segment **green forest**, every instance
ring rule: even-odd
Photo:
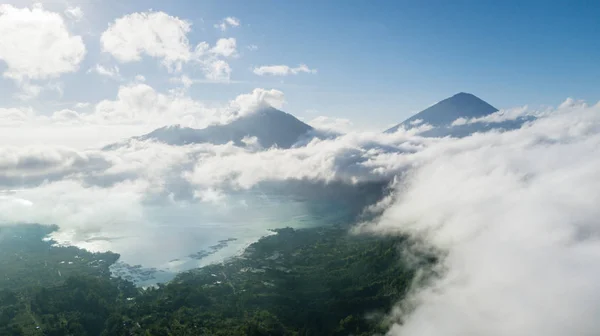
[[[0,335],[373,335],[385,333],[388,326],[384,317],[394,305],[403,299],[415,281],[423,281],[421,270],[430,268],[436,261],[433,255],[419,254],[416,259],[407,237],[386,238],[347,234],[347,228],[336,226],[295,230],[290,228],[275,230],[276,234],[267,236],[247,248],[242,255],[223,262],[182,273],[170,282],[143,289],[126,280],[111,277],[109,268],[120,256],[113,253],[92,253],[73,247],[53,247],[53,242],[41,239],[57,228],[37,225],[21,225],[0,228]]]

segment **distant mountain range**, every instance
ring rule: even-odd
[[[176,125],[159,128],[147,134],[132,138],[139,140],[152,140],[171,145],[183,145],[199,143],[223,144],[231,142],[239,146],[257,145],[250,138],[255,137],[258,145],[263,148],[269,148],[275,146],[279,148],[289,148],[295,145],[299,145],[318,134],[315,129],[292,115],[268,106],[261,108],[253,113],[239,118],[227,124],[210,126],[202,129],[187,128]],[[505,130],[518,128],[530,118],[520,118],[499,122],[488,122],[477,120],[495,113],[498,109],[472,94],[462,92],[436,103],[384,132],[389,133],[394,133],[400,128],[408,129],[427,124],[433,128],[419,134],[423,136],[436,137],[448,136],[461,137],[477,132],[483,132],[493,129],[501,129]],[[112,144],[104,149],[114,148],[123,144]],[[463,123],[455,123],[459,118],[463,118]]]

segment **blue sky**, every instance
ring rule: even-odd
[[[76,22],[66,21],[71,34],[82,36],[87,53],[76,70],[51,79],[62,86],[62,96],[49,89],[25,101],[14,97],[19,88],[12,79],[0,79],[4,107],[32,106],[43,114],[78,102],[94,102],[115,98],[118,88],[140,74],[146,77],[146,83],[161,93],[176,86],[168,79],[176,75],[184,74],[192,78],[203,78],[201,72],[192,66],[185,66],[179,74],[170,73],[156,58],[145,56],[138,62],[120,63],[100,48],[100,36],[115,19],[135,12],[158,11],[186,20],[192,24],[188,37],[191,46],[206,40],[211,45],[220,38],[236,38],[238,56],[227,60],[232,70],[229,81],[196,83],[187,90],[192,99],[210,102],[226,101],[255,88],[276,89],[285,93],[287,103],[283,109],[307,120],[319,115],[349,119],[360,128],[386,128],[435,102],[460,91],[472,92],[500,109],[523,105],[556,105],[568,97],[595,102],[599,100],[600,44],[597,34],[600,29],[600,4],[596,2],[488,1],[261,1],[88,1],[42,2],[46,10],[61,13],[68,7],[80,7],[84,17]],[[257,76],[251,69],[265,65],[287,65],[294,67],[304,64],[318,72],[284,76]],[[86,71],[97,64],[119,67],[122,81],[115,81]],[[213,27],[226,17],[236,17],[241,25],[223,31]],[[13,1],[15,7],[31,6],[33,2]],[[254,51],[247,49],[251,44],[259,48]],[[0,59],[0,72],[6,66]]]

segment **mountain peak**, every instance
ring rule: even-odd
[[[172,145],[182,145],[194,143],[201,143],[224,144],[231,141],[238,145],[244,145],[243,139],[247,137],[256,137],[260,145],[265,148],[276,146],[282,148],[288,148],[292,146],[306,133],[312,129],[312,127],[300,121],[292,115],[270,106],[264,106],[249,114],[236,119],[228,124],[211,126],[201,129],[196,129],[175,125],[162,127],[137,138],[142,140],[151,139]]]
[[[422,123],[431,125],[435,127],[446,126],[450,126],[452,122],[459,118],[476,118],[485,116],[496,112],[499,110],[471,93],[460,92],[439,102],[416,114],[385,132],[392,133],[396,131],[401,127],[405,126],[409,128],[419,119]]]
[[[473,97],[477,98],[476,96],[470,93],[464,92],[460,92],[456,94],[449,98],[458,97]]]

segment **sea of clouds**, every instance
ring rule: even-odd
[[[375,132],[353,132],[334,137],[316,138],[291,149],[270,149],[204,144],[174,146],[148,141],[126,141],[108,150],[99,149],[108,142],[124,139],[107,138],[96,146],[73,146],[36,143],[7,145],[0,147],[0,224],[29,223],[58,224],[60,229],[51,237],[59,242],[96,250],[114,250],[128,263],[176,270],[199,266],[173,261],[225,238],[239,238],[219,258],[234,254],[273,228],[286,226],[303,227],[350,220],[352,211],[370,205],[365,199],[324,207],[319,204],[341,198],[342,193],[315,201],[310,193],[282,192],[286,185],[304,185],[306,189],[393,183],[393,192],[371,208],[380,210],[375,220],[361,224],[358,231],[389,235],[410,233],[442,253],[437,277],[425,287],[414,288],[410,305],[399,305],[389,316],[395,322],[390,335],[566,335],[598,335],[600,324],[594,316],[600,312],[600,247],[598,240],[600,205],[600,106],[568,100],[559,107],[536,112],[526,108],[500,112],[485,122],[494,123],[525,115],[535,117],[513,132],[491,131],[460,138],[430,138],[418,136],[428,125],[391,134]],[[227,123],[283,96],[278,92],[258,89],[209,113],[210,123]],[[92,116],[79,116],[78,126],[93,130],[107,125],[94,123]],[[42,127],[50,121],[28,115],[30,127]]]

